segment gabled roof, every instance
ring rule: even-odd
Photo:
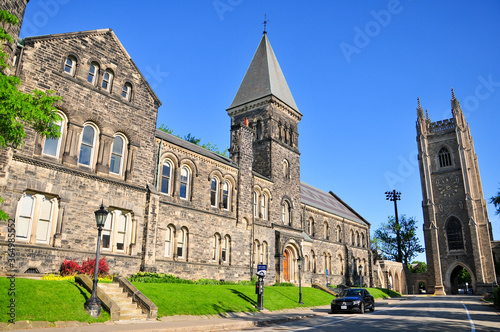
[[[112,29],[108,28],[109,29],[101,29],[82,31],[76,32],[55,34],[43,35],[31,37],[25,37],[22,42],[30,41],[34,42],[38,42],[47,40],[60,39],[78,38],[85,37],[93,35],[100,35],[109,34],[115,41],[120,50],[122,51],[125,57],[137,71],[140,75],[145,84],[147,89],[159,107],[161,104],[161,102],[130,56],[118,38],[115,34]]]
[[[229,165],[233,167],[238,167],[231,159],[218,154],[208,150],[198,145],[189,142],[183,139],[173,135],[165,132],[159,129],[156,129],[155,136],[163,140],[176,145],[183,148],[212,159],[225,164]]]
[[[336,215],[360,224],[367,226],[371,225],[369,223],[348,205],[344,202],[336,195],[331,192],[328,193],[301,181],[300,193],[301,191],[301,203],[305,204]]]
[[[276,97],[293,109],[298,112],[298,109],[281,69],[265,32],[262,38],[249,67],[233,101],[229,109],[239,106],[266,96],[272,95]]]

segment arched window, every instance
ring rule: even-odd
[[[169,195],[171,194],[171,187],[172,169],[173,171],[172,162],[167,159],[163,161],[162,168],[161,183],[161,187],[160,189],[162,193]]]
[[[339,226],[337,226],[337,242],[341,243],[342,242],[342,238],[341,227]]]
[[[283,224],[291,226],[291,210],[289,202],[285,200],[283,203],[282,208],[282,220]]]
[[[257,140],[260,140],[262,135],[262,122],[259,120],[256,125],[256,130]]]
[[[365,237],[364,233],[361,233],[361,245],[364,249],[365,247]]]
[[[268,220],[269,218],[268,219],[269,204],[268,206],[269,201],[269,197],[267,193],[263,193],[261,197],[261,209],[262,219],[264,220]]]
[[[118,134],[114,137],[112,148],[112,150],[110,164],[110,173],[121,175],[122,174],[125,146],[125,140],[123,136]]]
[[[452,164],[451,156],[450,153],[447,148],[443,147],[444,148],[441,148],[438,154],[439,159],[439,163],[440,167],[444,167],[451,166]]]
[[[286,160],[287,159],[283,160],[283,173],[285,178],[290,178],[290,174],[289,165],[288,161]]]
[[[180,191],[179,194],[181,199],[188,199],[189,195],[190,187],[190,170],[187,166],[183,166],[181,169],[180,187]]]
[[[107,69],[104,74],[103,76],[101,88],[109,92],[111,91],[112,81],[113,77],[113,73],[111,70]]]
[[[324,251],[323,256],[323,270],[321,271],[326,272],[326,269],[328,269],[327,262],[328,264],[327,259],[327,255]]]
[[[226,235],[223,240],[222,243],[221,258],[223,263],[228,264],[230,261],[230,247],[231,241],[229,235]]]
[[[53,157],[58,158],[60,153],[61,148],[61,144],[64,132],[64,129],[66,125],[66,117],[62,112],[58,112],[59,117],[60,115],[61,120],[53,124],[54,127],[58,128],[60,135],[58,138],[50,138],[46,137],[44,142],[43,153],[44,155],[48,155]]]
[[[187,256],[187,230],[184,226],[178,233],[177,240],[177,258],[183,260],[185,260]]]
[[[462,226],[459,220],[453,217],[452,216],[447,223],[446,230],[449,250],[462,250],[464,249],[462,232]]]
[[[255,267],[258,263],[259,265],[260,251],[260,244],[258,240],[254,240],[253,255],[253,264]]]
[[[309,272],[310,270],[310,262],[309,257],[306,253],[306,255],[304,255],[304,272]]]
[[[92,62],[89,67],[89,71],[87,79],[88,82],[95,86],[96,84],[99,70],[99,66],[97,63],[93,62]]]
[[[64,66],[64,72],[72,76],[74,76],[77,62],[76,58],[73,56],[68,56],[65,61]]]
[[[269,262],[268,257],[268,245],[266,241],[263,241],[262,246],[262,248],[261,253],[262,251],[261,258],[261,264],[268,265]]]
[[[330,239],[329,238],[329,228],[328,223],[326,220],[324,223],[323,232],[324,234],[323,235],[326,240]]]
[[[228,211],[230,206],[230,197],[231,187],[229,182],[227,181],[225,181],[223,186],[222,197],[223,209]]]
[[[217,177],[213,177],[211,181],[210,202],[212,207],[217,207],[218,199],[218,195],[219,181]]]
[[[127,83],[124,84],[122,90],[122,97],[128,101],[132,100],[131,99],[132,88],[131,84],[127,82]]]
[[[217,262],[219,261],[220,241],[220,236],[217,232],[213,237],[212,254],[212,261]]]
[[[165,240],[165,257],[171,258],[172,257],[173,249],[174,229],[173,226],[168,226],[166,231]]]
[[[96,142],[97,138],[97,129],[94,125],[90,124],[86,124],[84,127],[80,147],[80,151],[78,163],[81,165],[92,167],[94,158]]]
[[[257,191],[254,191],[253,194],[253,213],[255,218],[259,218],[258,199],[259,196]]]
[[[331,255],[332,254],[328,253],[327,261],[327,265],[329,272],[330,276],[332,273],[332,262]]]
[[[316,257],[313,250],[311,250],[311,256],[310,254],[311,260],[311,272],[316,273],[316,269],[317,265]]]
[[[356,231],[356,246],[360,246],[360,236],[358,231]]]
[[[343,259],[341,255],[338,256],[339,260],[339,274],[342,275],[344,274],[344,264]]]
[[[352,246],[356,245],[355,244],[355,238],[353,230],[351,230],[350,233],[350,241]]]

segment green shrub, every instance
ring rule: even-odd
[[[494,303],[496,306],[500,306],[500,287],[497,287],[494,291]]]

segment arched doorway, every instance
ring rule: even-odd
[[[283,275],[282,282],[289,282],[293,283],[298,282],[298,270],[297,259],[299,255],[297,249],[291,244],[286,247],[284,251],[283,268]]]
[[[451,294],[462,294],[466,293],[466,290],[472,288],[472,280],[471,276],[469,272],[465,267],[461,265],[457,265],[451,272],[450,277],[450,288]]]

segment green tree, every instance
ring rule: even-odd
[[[15,76],[8,76],[4,72],[8,67],[8,56],[0,47],[0,148],[3,149],[8,147],[17,148],[24,145],[24,140],[26,136],[25,130],[25,126],[31,127],[42,136],[46,136],[50,138],[56,138],[60,135],[58,127],[53,125],[60,120],[57,110],[53,105],[63,98],[52,94],[55,92],[50,90],[46,92],[35,90],[30,93],[24,93],[18,90],[21,83],[20,79]],[[13,15],[4,10],[0,10],[0,42],[1,44],[14,42],[13,38],[8,34],[4,28],[7,24],[18,24],[17,18]],[[0,209],[0,219],[5,221],[9,217]],[[0,202],[3,201],[0,197]]]
[[[494,196],[490,198],[490,203],[494,204],[496,209],[496,214],[500,214],[500,187],[498,193]]]
[[[423,262],[419,261],[414,261],[410,264],[408,264],[408,266],[410,273],[427,273],[427,264]]]
[[[396,260],[398,252],[397,251],[397,239],[396,237],[398,226],[400,231],[403,258],[403,262],[405,265],[420,253],[424,252],[424,248],[420,244],[416,232],[417,227],[416,224],[417,221],[412,217],[408,218],[404,215],[401,215],[399,219],[399,225],[397,225],[394,216],[389,217],[388,222],[383,224],[380,228],[376,230],[374,238],[376,238],[379,246],[379,250],[391,260]]]
[[[470,274],[466,268],[462,268],[458,275],[458,284],[461,285],[465,285],[466,281],[470,286],[471,284],[471,278]]]

